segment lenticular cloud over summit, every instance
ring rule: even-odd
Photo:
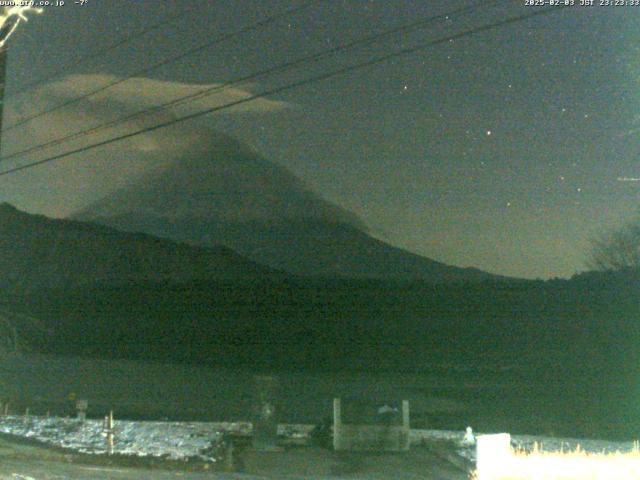
[[[6,106],[2,147],[3,157],[73,135],[62,144],[55,143],[44,149],[5,159],[3,167],[8,169],[104,141],[182,116],[249,98],[255,94],[243,88],[220,88],[215,84],[200,85],[141,78],[124,79],[111,75],[71,75],[28,92],[9,98]],[[59,217],[64,216],[99,198],[127,185],[149,170],[163,166],[194,150],[200,150],[210,142],[205,116],[202,123],[180,123],[170,127],[136,136],[55,161],[46,165],[24,170],[1,184],[3,199],[29,211]],[[224,115],[272,115],[288,107],[287,103],[260,98],[218,112]],[[170,109],[153,109],[148,116],[133,116],[138,112],[213,88],[215,94],[177,105]],[[74,135],[112,122],[116,125],[96,130],[87,135]],[[45,180],[48,186],[47,191],[35,188]],[[126,121],[116,122],[124,117],[128,117]],[[86,96],[81,102],[74,100]]]

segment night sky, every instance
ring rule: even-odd
[[[529,278],[566,277],[583,270],[590,238],[631,219],[640,209],[640,7],[574,7],[459,39],[269,98],[245,109],[207,117],[121,145],[101,149],[0,178],[0,198],[32,212],[62,217],[115,187],[126,184],[147,165],[164,160],[194,146],[209,128],[227,132],[248,143],[264,156],[290,169],[326,198],[360,215],[376,237],[430,258],[461,266],[474,266],[491,272]],[[277,0],[106,1],[90,0],[83,6],[47,7],[41,16],[35,16],[11,39],[6,126],[22,114],[54,105],[107,78],[127,76],[166,57],[301,3]],[[68,128],[111,118],[136,105],[158,103],[158,98],[172,98],[195,84],[220,83],[357,38],[472,4],[458,1],[343,0],[319,2],[308,10],[144,75],[166,88],[150,88],[142,95],[120,89],[119,96],[107,94],[14,130],[3,137],[3,154],[57,136]],[[409,35],[397,35],[355,52],[334,56],[318,64],[243,85],[236,95],[255,93],[328,70],[534,10],[519,1],[480,8],[471,15],[439,22]],[[180,15],[179,4],[190,11],[176,23],[66,72],[75,77],[56,77],[25,96],[16,95],[25,83],[47,78],[61,66],[170,15]],[[41,158],[42,154],[4,163],[6,167]]]

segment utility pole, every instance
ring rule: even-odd
[[[0,157],[2,154],[2,130],[3,122],[4,100],[6,80],[7,56],[7,47],[5,43],[0,49]]]
[[[2,15],[0,13],[0,157],[2,153],[2,125],[6,79],[7,57],[8,47],[7,42],[17,28],[21,21],[27,21],[26,12],[42,13],[42,9],[26,6],[4,6]]]

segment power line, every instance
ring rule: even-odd
[[[185,10],[180,13],[170,16],[143,29],[138,32],[123,36],[122,38],[106,46],[88,54],[80,57],[74,61],[62,66],[46,77],[24,84],[22,90],[12,94],[5,98],[5,103],[8,99],[19,95],[34,87],[49,81],[79,66],[86,62],[107,54],[113,50],[159,29],[167,25],[178,21],[192,13],[192,10]]]
[[[72,150],[21,166],[16,167],[0,172],[0,176],[4,176],[47,163],[59,160],[75,154],[85,152],[103,146],[174,125],[186,121],[252,101],[263,97],[272,95],[321,81],[360,69],[378,64],[397,57],[409,55],[439,44],[446,43],[461,38],[492,30],[531,18],[559,11],[568,6],[562,5],[521,15],[482,26],[470,29],[420,45],[404,49],[366,61],[344,67],[327,73],[301,80],[222,105],[210,108],[174,119],[149,127],[144,128],[86,146]]]
[[[485,3],[477,3],[473,5],[456,9],[446,13],[433,16],[414,22],[396,27],[391,29],[343,44],[291,61],[280,64],[179,98],[159,105],[144,109],[108,122],[55,139],[45,143],[27,148],[4,156],[0,161],[10,159],[60,144],[70,140],[76,139],[96,133],[101,130],[112,127],[138,117],[164,110],[185,103],[191,102],[211,95],[226,88],[281,71],[285,71],[305,63],[320,61],[324,58],[344,51],[369,45],[378,42],[386,37],[400,33],[406,33],[421,29],[438,20],[449,19],[468,14],[480,8],[485,8],[512,1],[513,0],[493,0]]]
[[[205,43],[179,54],[164,59],[148,67],[143,68],[125,77],[120,78],[86,94],[73,98],[56,106],[33,115],[24,118],[4,129],[3,132],[14,129],[44,115],[51,113],[59,109],[79,102],[124,82],[134,77],[148,73],[161,67],[182,59],[227,40],[244,34],[251,31],[265,26],[276,21],[298,13],[316,4],[327,0],[311,0],[298,7],[292,8],[278,14],[270,16],[236,31],[218,36],[211,41]]]

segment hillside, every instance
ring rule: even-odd
[[[20,211],[8,204],[0,204],[0,287],[19,290],[33,290],[37,288],[93,283],[114,284],[143,281],[167,281],[180,282],[201,279],[230,278],[253,278],[276,272],[246,259],[225,247],[206,248],[190,246],[141,234],[123,233],[108,227],[67,220],[55,220],[39,215],[33,215]]]
[[[43,291],[15,301],[14,309],[45,320],[53,332],[47,339],[31,342],[37,352],[104,358],[144,359],[221,368],[234,367],[251,371],[326,372],[356,372],[378,376],[410,372],[444,381],[433,393],[447,398],[481,403],[474,425],[479,425],[482,410],[496,416],[517,409],[522,424],[541,428],[567,421],[586,434],[597,430],[618,436],[636,427],[638,422],[626,424],[624,418],[640,412],[635,396],[640,369],[639,292],[640,278],[631,272],[626,275],[596,274],[567,281],[485,282],[460,285],[341,279],[336,280],[295,278],[263,281],[222,280],[182,283],[148,282],[119,286],[92,285]],[[450,386],[464,378],[465,390]],[[415,396],[423,392],[414,384]]]
[[[139,282],[135,284],[106,286],[98,283],[80,288],[57,288],[30,297],[20,308],[37,317],[47,316],[58,326],[54,341],[56,348],[68,351],[133,356],[148,355],[168,360],[309,368],[369,368],[373,360],[378,368],[415,367],[438,357],[465,358],[477,363],[482,358],[491,363],[496,356],[536,356],[551,364],[567,357],[577,364],[606,354],[610,359],[631,353],[628,349],[615,347],[634,343],[639,335],[635,321],[640,309],[636,301],[640,279],[636,276],[579,277],[570,281],[526,282],[489,282],[457,285],[363,280],[313,280],[298,278],[246,282],[242,280],[196,281],[178,285],[172,282]],[[121,339],[108,347],[100,331]],[[86,326],[95,323],[94,337],[86,334]]]

